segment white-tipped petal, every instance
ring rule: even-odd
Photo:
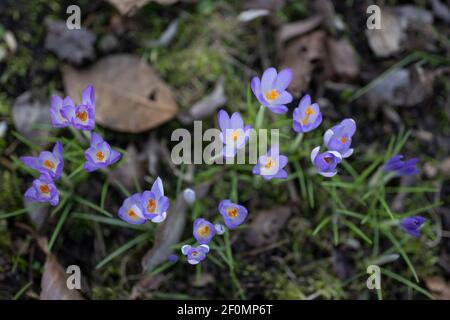
[[[210,249],[208,245],[204,244],[200,245],[200,247],[204,248],[208,251],[205,252],[209,252]]]
[[[329,129],[325,132],[324,137],[324,141],[325,145],[327,145],[329,141],[334,134],[334,132],[330,129]]]
[[[315,163],[314,162],[314,161],[318,154],[320,150],[320,146],[319,146],[315,148],[314,148],[311,153],[311,162]]]
[[[181,252],[184,254],[182,255],[186,255],[188,251],[191,247],[191,245],[184,245],[183,247],[182,245]]]
[[[346,158],[351,156],[353,154],[354,150],[352,147],[351,149],[350,149],[346,152],[343,154],[342,153],[342,158]]]
[[[332,177],[337,174],[337,171],[333,171],[335,172],[318,172],[319,174],[325,177]]]
[[[163,222],[166,218],[167,214],[167,212],[165,212],[161,214],[150,220],[155,223],[159,223]]]

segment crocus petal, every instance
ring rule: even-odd
[[[261,90],[263,95],[268,91],[272,89],[274,89],[274,84],[277,77],[277,72],[275,68],[271,67],[264,71],[264,72],[261,79]]]
[[[232,129],[242,129],[244,126],[242,118],[240,114],[241,113],[236,112],[234,113],[233,113],[230,120],[230,124]]]
[[[24,157],[20,157],[20,160],[27,166],[33,169],[37,170],[39,166],[39,163],[38,158],[29,156],[22,156]]]
[[[155,217],[156,218],[151,219],[151,221],[155,223],[159,223],[163,222],[166,218],[167,216],[167,212],[162,212],[162,213]]]
[[[351,148],[349,149],[344,153],[342,154],[342,158],[346,158],[351,156],[353,154],[354,150],[355,149]]]
[[[99,135],[93,132],[92,131],[91,136],[90,145],[95,147],[101,143],[104,142],[103,138]]]
[[[156,199],[158,199],[163,196],[164,196],[164,191],[162,181],[159,176],[157,178],[153,184],[151,190],[155,195]]]
[[[269,110],[272,112],[276,114],[283,114],[287,113],[288,109],[286,106],[282,105],[278,106],[273,106],[269,107]]]
[[[334,134],[334,132],[330,129],[329,129],[325,132],[324,137],[324,144],[327,145],[328,145],[329,141]]]
[[[315,159],[317,156],[320,150],[320,146],[319,146],[315,148],[311,151],[311,160],[314,164]]]
[[[278,104],[282,105],[291,103],[293,99],[292,95],[288,92],[286,91],[282,91],[277,99],[273,101],[273,104]]]
[[[95,93],[94,89],[92,85],[89,85],[83,90],[82,95],[82,104],[87,105],[94,105],[95,103]]]
[[[110,157],[108,163],[110,165],[115,163],[120,160],[121,156],[122,156],[118,151],[111,149]]]
[[[274,87],[278,92],[282,92],[283,91],[288,87],[292,80],[293,73],[291,69],[287,68],[280,71],[275,81]]]
[[[221,130],[221,131],[225,132],[225,130],[230,128],[230,119],[227,112],[225,110],[221,109],[217,114],[219,126]]]
[[[336,171],[330,172],[321,172],[319,171],[318,173],[323,176],[326,177],[332,177],[337,174],[337,169]]]

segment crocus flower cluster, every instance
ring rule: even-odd
[[[164,194],[162,180],[158,177],[153,184],[150,191],[145,191],[142,193],[136,193],[125,199],[119,210],[119,217],[123,220],[131,224],[142,224],[149,220],[155,223],[161,223],[166,219],[167,211],[169,207],[169,199]]]
[[[384,171],[387,172],[394,172],[396,175],[401,176],[409,176],[417,174],[419,171],[418,167],[417,169],[417,164],[419,160],[418,158],[414,158],[404,161],[402,160],[403,156],[403,155],[399,154],[390,158],[386,163],[384,167]]]
[[[27,166],[39,172],[40,174],[40,178],[34,180],[31,187],[26,191],[24,196],[27,201],[45,202],[49,202],[51,206],[56,206],[59,202],[59,196],[58,191],[53,181],[60,179],[64,165],[63,152],[63,147],[61,143],[57,141],[52,151],[42,151],[38,157],[25,156],[21,157],[21,161]]]
[[[184,245],[181,249],[183,255],[187,256],[188,263],[192,264],[196,264],[205,259],[206,256],[209,251],[209,244],[216,234],[221,235],[226,231],[224,227],[221,223],[214,224],[202,218],[197,218],[193,224],[193,235],[199,245],[197,246]],[[244,222],[248,213],[247,209],[243,206],[233,203],[229,199],[224,199],[219,203],[218,208],[226,226],[230,229],[234,229]]]
[[[251,129],[251,125],[244,125],[243,120],[241,116],[238,112],[233,113],[231,118],[225,110],[220,110],[217,115],[218,119],[219,126],[221,130],[220,139],[224,143],[223,156],[227,158],[230,158],[235,156],[238,150],[242,148],[247,142],[250,136]]]

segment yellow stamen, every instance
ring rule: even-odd
[[[194,256],[194,257],[198,255],[198,253],[199,252],[196,251],[192,252],[192,256]]]
[[[150,199],[147,203],[147,211],[151,213],[154,213],[156,209],[156,201],[154,199]]]
[[[209,235],[210,231],[210,230],[209,226],[205,225],[206,226],[203,226],[198,229],[198,233],[201,237],[205,237]]]
[[[236,208],[230,207],[227,210],[227,215],[232,218],[236,218],[238,215],[238,210]]]
[[[129,217],[133,220],[137,220],[139,218],[138,216],[133,209],[129,209],[127,213]]]
[[[305,112],[306,115],[305,116],[301,121],[302,123],[302,125],[306,125],[310,123],[310,116],[314,114],[314,111],[312,107],[310,106],[308,106]]]
[[[96,159],[99,161],[103,161],[104,159],[104,153],[100,151],[96,152]]]
[[[53,170],[55,167],[55,165],[53,161],[46,159],[48,160],[45,160],[43,164],[44,164],[45,167],[51,170]]]
[[[279,94],[277,90],[275,89],[271,89],[273,90],[270,90],[265,93],[265,97],[267,101],[271,102],[279,97]]]
[[[86,111],[78,111],[80,112],[76,112],[76,117],[80,120],[84,122],[87,120],[88,115]]]
[[[240,135],[240,134],[239,130],[235,130],[232,135],[232,139],[235,141],[237,141],[239,139]]]
[[[271,157],[268,157],[267,162],[264,166],[266,168],[270,169],[275,163]]]
[[[341,137],[340,140],[344,145],[348,140],[349,139],[345,137]]]
[[[324,157],[324,161],[329,164],[332,162],[332,161],[331,157]]]
[[[46,194],[50,193],[50,189],[48,185],[44,184],[42,184],[39,188],[40,192]]]

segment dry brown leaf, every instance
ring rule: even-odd
[[[43,250],[46,255],[46,260],[41,281],[41,287],[40,300],[84,300],[79,291],[67,289],[67,281],[68,275],[64,269],[59,263],[55,255],[49,252],[47,240],[46,238],[38,238],[39,247]]]
[[[329,37],[327,42],[329,57],[331,62],[331,66],[333,71],[336,75],[345,79],[354,79],[358,77],[360,71],[360,67],[358,62],[358,58],[357,54],[349,40],[346,38],[342,38],[338,40]]]
[[[381,29],[366,29],[366,36],[370,47],[377,57],[387,57],[401,50],[401,44],[405,36],[404,26],[402,26],[401,20],[390,8],[381,8]]]
[[[315,29],[321,24],[322,20],[322,16],[316,15],[306,19],[290,23],[283,24],[277,34],[277,39],[279,43],[284,43],[284,42],[307,33]]]
[[[116,54],[102,59],[88,69],[78,70],[66,65],[63,70],[64,85],[68,94],[74,97],[79,97],[83,88],[92,83],[96,92],[96,111],[95,118],[98,123],[108,128],[123,132],[134,133],[139,133],[158,126],[174,117],[177,112],[177,105],[170,89],[159,77],[150,65],[136,56],[127,54]]]
[[[246,240],[251,246],[256,247],[260,247],[266,245],[275,243],[277,240],[279,235],[279,231],[283,228],[291,214],[291,211],[289,207],[279,207],[269,210],[261,211],[257,213],[255,218],[249,225],[249,227],[246,233]]]
[[[424,278],[426,285],[433,295],[435,297],[438,299],[443,300],[450,300],[450,287],[448,283],[441,277],[437,276],[430,276],[432,277],[428,277]]]
[[[325,44],[326,38],[326,33],[321,30],[302,36],[292,41],[284,48],[282,55],[284,59],[282,63],[282,68],[291,68],[293,71],[293,79],[289,88],[295,95],[299,95],[303,91],[307,89],[312,76],[312,73],[318,64],[325,63],[326,57],[326,48]],[[325,72],[329,72],[325,66]]]
[[[119,11],[122,15],[128,15],[130,16],[135,14],[140,8],[144,6],[148,3],[153,1],[154,2],[164,5],[169,5],[177,2],[179,0],[107,0],[107,1],[115,6]]]

